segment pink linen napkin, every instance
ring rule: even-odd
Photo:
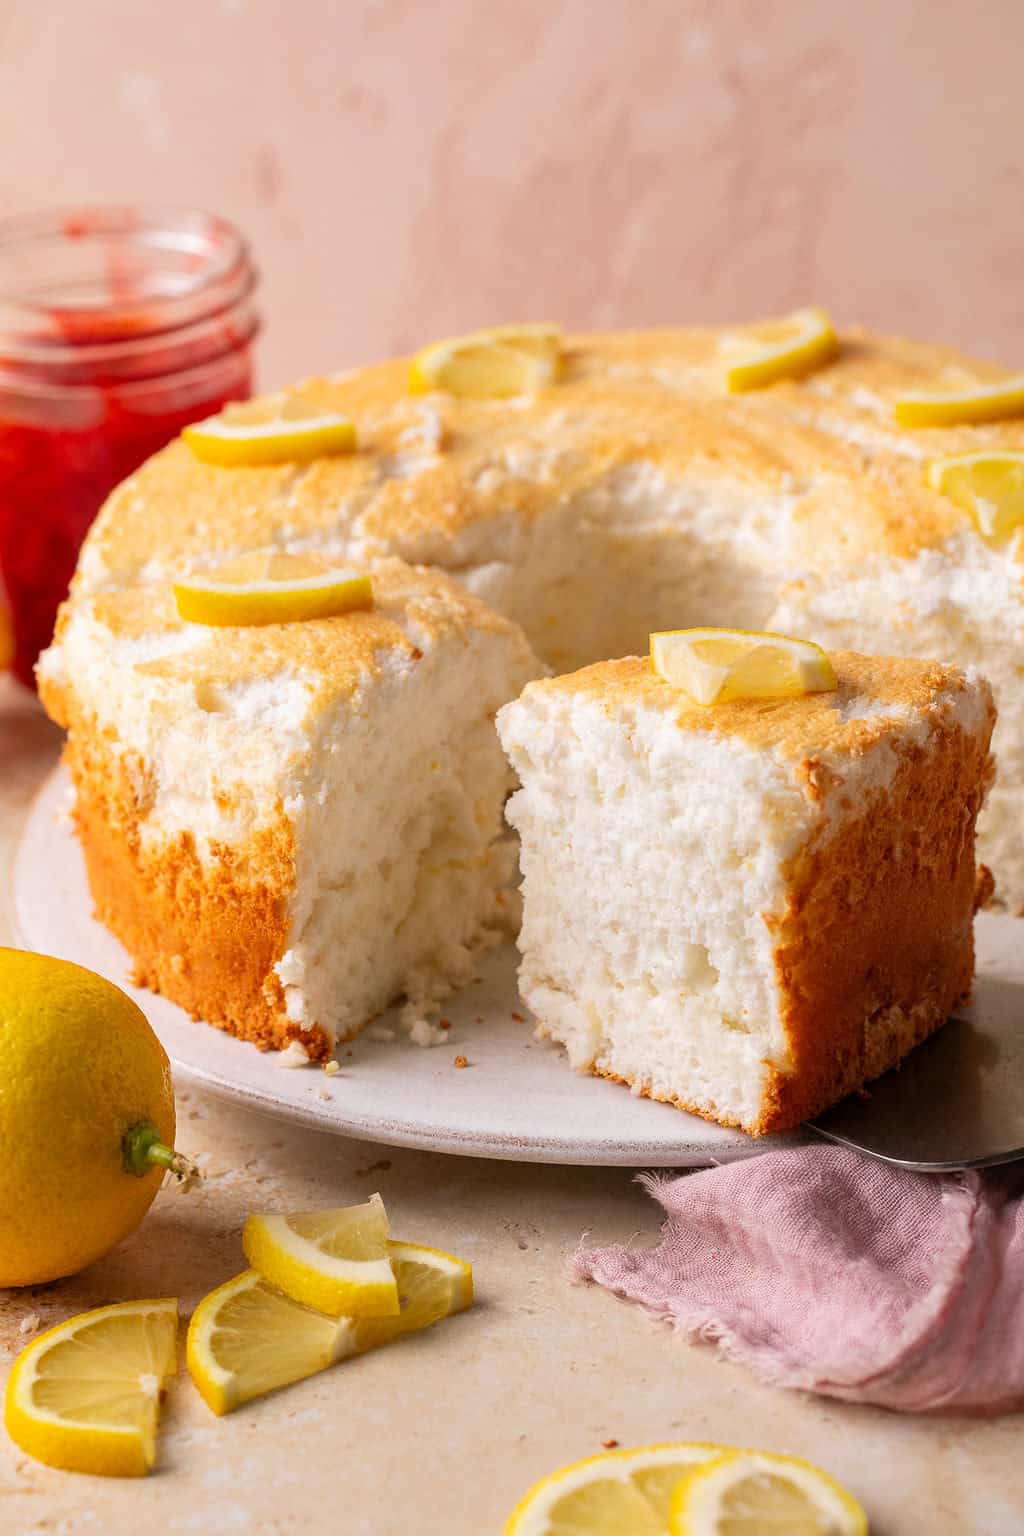
[[[1024,1406],[1024,1168],[1018,1165],[984,1174],[930,1175],[898,1170],[841,1147],[821,1144],[770,1153],[689,1175],[640,1177],[668,1214],[659,1246],[650,1250],[623,1246],[578,1251],[572,1265],[575,1278],[596,1282],[670,1320],[685,1336],[715,1340],[725,1353],[773,1383],[908,1412],[945,1411],[997,1413]]]

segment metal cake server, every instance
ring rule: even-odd
[[[878,1159],[905,1168],[934,1172],[987,1167],[1024,1158],[1024,985],[999,975],[977,975],[971,1003],[896,1068],[808,1124],[808,1129]]]

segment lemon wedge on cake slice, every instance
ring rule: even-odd
[[[12,1440],[25,1452],[52,1467],[89,1473],[119,1476],[143,1476],[154,1464],[161,1391],[165,1380],[176,1372],[177,1302],[171,1298],[113,1304],[72,1318],[36,1338],[16,1359],[6,1388],[5,1423]]]
[[[793,312],[788,316],[752,327],[741,337],[744,347],[749,336],[749,348],[740,353],[740,337],[729,337],[737,352],[736,361],[726,364],[725,381],[729,393],[740,393],[764,388],[782,379],[799,377],[831,360],[838,352],[838,338],[828,314],[821,307],[810,307]]]
[[[694,1468],[723,1454],[723,1447],[695,1442],[678,1442],[615,1450],[570,1464],[539,1481],[527,1492],[506,1523],[503,1536],[667,1536],[673,1493],[681,1478]]]
[[[325,413],[310,417],[290,419],[282,418],[261,422],[233,422],[217,416],[184,427],[181,436],[201,462],[224,467],[264,466],[290,462],[298,463],[354,451],[357,446],[356,428],[349,418],[333,413]]]
[[[312,1375],[341,1360],[370,1351],[470,1306],[473,1299],[471,1266],[449,1254],[417,1245],[388,1241],[388,1253],[397,1286],[399,1310],[395,1316],[370,1318],[330,1317],[290,1299],[252,1268],[220,1287],[203,1300],[189,1323],[187,1365],[197,1388],[213,1411],[221,1416],[249,1400]]]
[[[205,573],[197,573],[175,581],[173,587],[178,613],[185,621],[217,627],[262,625],[333,617],[354,610],[373,606],[372,580],[368,574],[334,566],[320,556],[278,553],[247,554]]]
[[[495,327],[429,345],[416,354],[410,366],[409,387],[413,394],[442,390],[458,396],[473,398],[502,398],[536,391],[556,379],[562,348],[562,332],[560,326],[538,323]]]
[[[931,460],[927,466],[926,479],[931,488],[947,496],[971,516],[980,533],[992,542],[997,542],[1007,537],[1024,523],[1024,452],[976,452]]]
[[[680,1480],[671,1500],[670,1536],[776,1536],[784,1531],[787,1536],[868,1536],[868,1523],[863,1509],[840,1484],[811,1463],[791,1457],[751,1451],[731,1451],[692,1469]]]
[[[814,642],[775,634],[726,629],[706,628],[651,633],[650,651],[653,668],[662,679],[684,690],[697,704],[710,705],[742,699],[774,699],[832,690],[838,683],[828,655]]]
[[[398,1287],[388,1252],[388,1219],[380,1195],[374,1195],[368,1202],[356,1206],[287,1215],[250,1215],[244,1227],[242,1243],[247,1260],[263,1277],[294,1300],[332,1316],[373,1317],[399,1314]]]
[[[978,424],[1024,415],[1024,373],[991,384],[970,386],[948,392],[912,392],[896,400],[893,407],[897,424],[907,427],[943,427],[964,424]]]

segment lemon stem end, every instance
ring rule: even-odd
[[[160,1141],[158,1132],[154,1126],[144,1123],[134,1127],[127,1132],[123,1141],[123,1158],[126,1171],[135,1176],[142,1177],[154,1167],[161,1167],[170,1172],[184,1188],[189,1188],[195,1185],[201,1177],[199,1168],[191,1159]]]

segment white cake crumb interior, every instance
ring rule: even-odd
[[[501,712],[498,729],[524,783],[506,810],[520,834],[524,898],[520,984],[523,996],[552,1036],[565,1044],[573,1065],[628,1078],[636,1091],[684,1101],[746,1122],[756,1121],[769,1063],[787,1067],[772,958],[772,937],[762,918],[784,900],[783,863],[807,837],[811,817],[790,771],[766,764],[763,755],[712,736],[682,734],[669,714],[648,710],[632,711],[626,727],[584,696],[537,693]]]
[[[584,686],[533,685],[498,714],[499,734],[522,783],[505,813],[520,834],[524,908],[520,986],[544,1033],[564,1044],[574,1066],[627,1080],[635,1092],[680,1103],[748,1128],[758,1123],[772,1075],[792,1071],[774,951],[777,940],[768,922],[786,910],[794,856],[814,837],[818,847],[889,786],[905,752],[931,746],[933,722],[942,719],[972,734],[984,728],[987,693],[972,686],[937,695],[933,714],[871,699],[841,685],[833,704],[842,723],[878,718],[891,724],[865,753],[821,751],[817,757],[833,788],[821,799],[808,794],[793,756],[714,731],[683,729],[673,708],[654,708],[622,688],[610,703]]]
[[[509,687],[507,658],[499,639],[483,637],[459,653],[442,646],[425,649],[421,661],[386,666],[373,688],[372,708],[354,711],[342,706],[323,722],[292,811],[296,827],[297,876],[288,949],[276,966],[291,1021],[306,1026],[316,1022],[340,1039],[349,1036],[399,995],[408,999],[405,1017],[418,1041],[429,1043],[418,1023],[453,988],[472,979],[474,951],[509,935],[507,918],[512,906],[503,894],[514,876],[516,847],[502,827],[501,808],[512,779],[495,737],[493,715]]]

